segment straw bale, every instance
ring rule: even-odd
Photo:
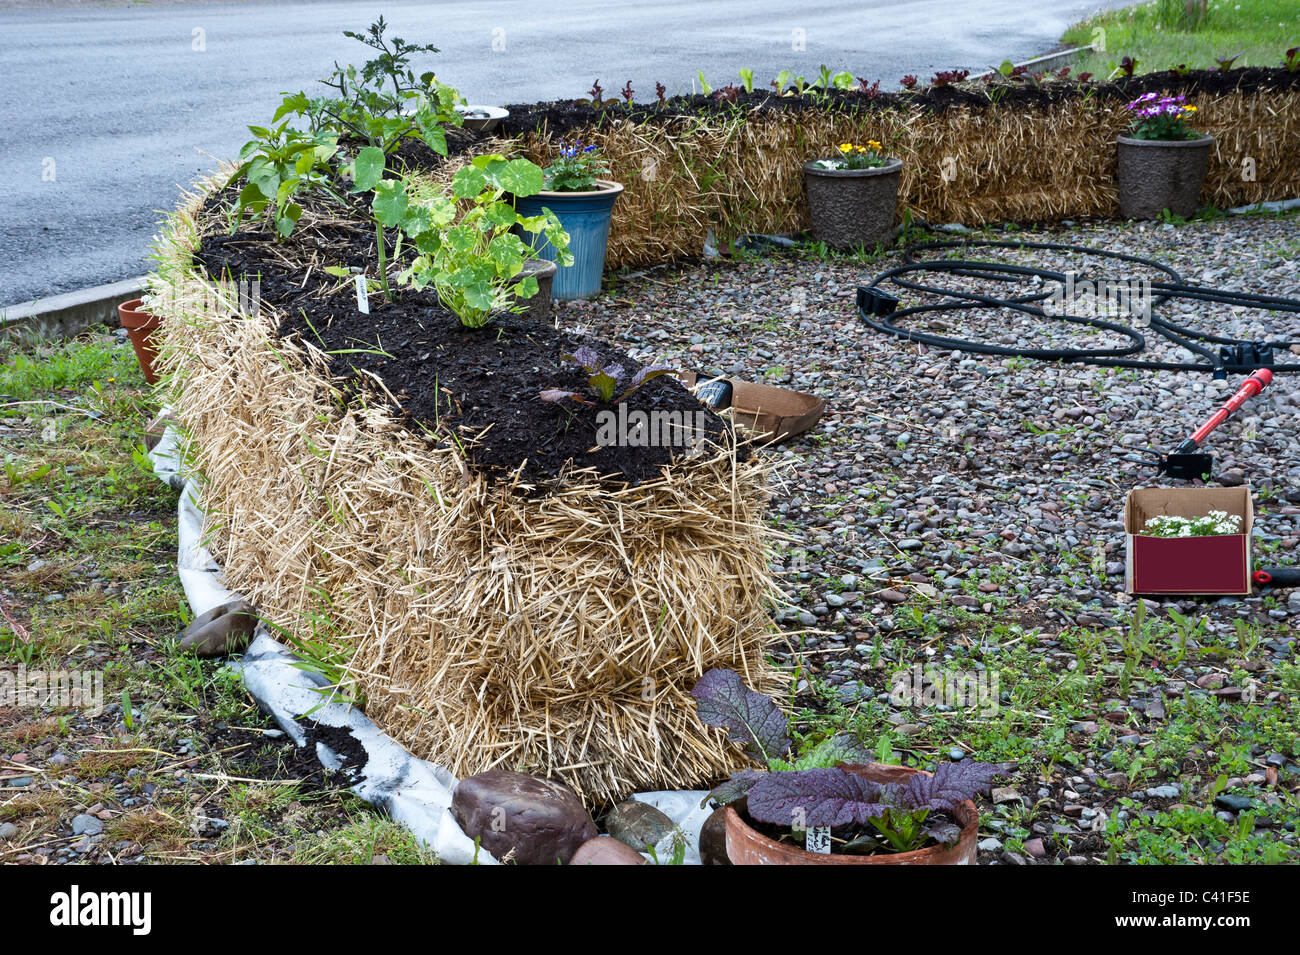
[[[205,483],[206,531],[230,587],[244,594],[299,647],[325,646],[344,666],[340,692],[364,702],[367,715],[416,754],[464,775],[500,766],[563,778],[594,805],[643,789],[699,786],[745,764],[736,747],[698,724],[689,690],[709,667],[735,668],[755,687],[779,693],[779,680],[763,656],[774,632],[766,604],[777,593],[769,573],[770,534],[763,522],[769,478],[759,459],[736,460],[734,449],[677,462],[655,483],[610,489],[579,472],[554,494],[529,497],[466,468],[458,449],[412,434],[380,400],[342,405],[325,356],[304,342],[278,340],[272,314],[240,314],[229,296],[187,267],[199,233],[197,195],[169,219],[149,306],[163,317],[163,355],[170,395]]]
[[[808,227],[801,166],[806,160],[827,156],[839,142],[877,139],[904,162],[898,208],[930,221],[979,225],[994,222],[1047,222],[1118,214],[1115,139],[1131,120],[1121,99],[1080,96],[1030,108],[994,104],[932,112],[920,109],[761,111],[640,123],[624,119],[564,134],[600,146],[624,192],[614,210],[607,264],[612,267],[637,266],[700,255],[708,230],[723,242],[748,232],[785,233]],[[1276,91],[1189,95],[1188,102],[1198,108],[1197,127],[1217,138],[1201,200],[1222,207],[1300,196],[1300,91]],[[545,130],[524,135],[517,144],[528,157],[545,164],[556,154],[561,138]]]

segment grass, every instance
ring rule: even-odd
[[[1112,75],[1123,56],[1137,59],[1139,74],[1171,69],[1183,64],[1192,69],[1214,68],[1218,60],[1240,54],[1233,66],[1281,66],[1285,51],[1300,43],[1300,0],[1210,0],[1203,21],[1194,25],[1187,22],[1184,0],[1155,0],[1135,6],[1103,13],[1068,28],[1061,41],[1068,46],[1088,46],[1102,40],[1105,50],[1091,53],[1072,66],[1073,73],[1091,72],[1099,79]]]
[[[70,341],[34,346],[0,343],[0,670],[95,670],[104,676],[104,709],[100,712],[0,704],[0,777],[31,773],[35,783],[26,789],[0,788],[0,822],[12,822],[20,833],[0,847],[0,862],[60,861],[230,863],[312,860],[362,861],[381,854],[396,862],[430,862],[408,831],[384,818],[320,768],[315,756],[278,737],[224,661],[201,660],[177,651],[175,637],[190,617],[176,573],[176,494],[152,474],[141,443],[145,427],[158,410],[127,342],[101,330]],[[104,835],[86,854],[76,849],[69,827],[72,817],[93,808],[104,819]]]

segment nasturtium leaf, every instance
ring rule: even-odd
[[[386,162],[383,150],[374,146],[366,146],[359,151],[354,162],[354,191],[363,192],[372,190],[382,180]]]
[[[491,229],[509,229],[518,220],[514,210],[508,203],[498,203],[485,207],[483,219]]]
[[[494,299],[490,285],[486,282],[480,281],[462,288],[465,301],[475,309],[484,310],[490,309],[493,305]]]
[[[433,226],[431,213],[428,207],[420,204],[409,204],[406,213],[401,225],[403,232],[409,237],[415,238],[424,233],[432,230]]]
[[[530,233],[538,233],[545,229],[548,223],[546,215],[538,215],[536,216],[519,216],[517,220],[521,228]]]
[[[442,239],[443,246],[453,253],[462,254],[471,252],[476,247],[476,231],[472,226],[458,225],[445,230]]]
[[[544,185],[544,171],[533,163],[524,159],[515,159],[508,162],[499,173],[499,181],[502,188],[518,197],[525,197],[534,195],[541,191]]]
[[[460,169],[453,177],[452,182],[452,195],[459,199],[475,198],[487,187],[488,183],[483,171],[475,166],[471,166]]]
[[[538,290],[538,283],[534,276],[529,275],[519,280],[514,286],[514,293],[518,298],[527,299],[531,298],[537,294]]]
[[[409,200],[404,183],[394,180],[383,180],[375,186],[372,208],[377,220],[385,227],[397,226],[403,219],[409,204]]]
[[[712,669],[705,673],[691,692],[697,701],[698,718],[707,725],[722,727],[728,730],[728,739],[742,743],[749,754],[760,761],[785,757],[791,747],[786,718],[771,698],[746,687],[738,674],[728,670]]]

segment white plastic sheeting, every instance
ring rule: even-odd
[[[346,769],[356,779],[352,791],[407,826],[446,864],[498,864],[490,854],[480,848],[458,827],[449,809],[457,778],[447,770],[413,756],[355,708],[320,692],[328,684],[324,677],[303,667],[300,659],[272,637],[265,625],[259,625],[241,661],[230,664],[241,672],[247,689],[260,706],[299,747],[315,740],[317,756],[328,770]],[[220,581],[221,567],[202,543],[201,485],[185,472],[180,434],[170,426],[149,456],[158,477],[181,492],[178,507],[178,573],[194,617],[222,604],[241,598]],[[673,820],[687,844],[684,864],[700,865],[698,850],[699,831],[711,810],[699,808],[706,791],[663,791],[633,794],[632,798],[656,807]],[[344,729],[365,753],[364,765],[350,765],[347,754],[338,752],[319,737],[321,727]],[[672,855],[672,835],[654,848],[661,863]]]

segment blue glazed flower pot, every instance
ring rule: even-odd
[[[600,291],[613,206],[624,187],[620,184],[598,179],[598,189],[584,192],[557,192],[545,191],[533,196],[516,198],[516,211],[523,216],[539,216],[545,207],[552,210],[569,236],[569,248],[575,260],[572,266],[559,266],[552,285],[552,298],[560,300],[593,298]],[[536,257],[555,262],[555,249],[541,236],[531,236],[525,232],[525,240],[534,239]]]

